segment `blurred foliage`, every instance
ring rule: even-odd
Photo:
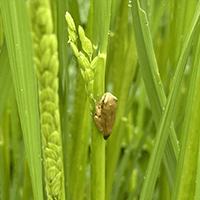
[[[139,0],[135,1],[123,0],[114,0],[104,1],[86,0],[60,1],[50,0],[54,27],[53,32],[57,35],[58,45],[59,73],[59,106],[60,110],[66,199],[71,200],[97,199],[102,200],[120,200],[153,199],[158,200],[199,199],[198,187],[200,182],[199,125],[199,59],[200,53],[199,30],[200,0],[183,1],[169,0]],[[32,56],[33,46],[31,42],[30,22],[28,18],[28,10],[25,1],[1,1],[0,1],[0,117],[1,122],[0,131],[0,199],[46,199],[44,176],[41,169],[42,163],[40,141],[39,120],[36,84]],[[103,141],[103,133],[97,130],[94,123],[85,87],[85,81],[81,75],[80,66],[68,42],[69,37],[65,17],[66,12],[70,13],[78,30],[79,25],[84,29],[85,35],[93,45],[93,58],[103,53],[105,59],[94,72],[93,76],[94,84],[94,100],[99,101],[104,92],[110,92],[118,98],[118,106],[112,134],[107,141]],[[81,42],[77,39],[77,50],[84,52]]]

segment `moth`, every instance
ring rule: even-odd
[[[94,117],[94,121],[97,127],[100,131],[104,131],[104,138],[105,140],[109,137],[112,132],[112,129],[115,121],[115,117],[117,105],[117,98],[110,93],[108,92],[104,94],[99,102],[95,102],[95,110],[96,112]]]

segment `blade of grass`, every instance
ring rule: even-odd
[[[12,87],[11,94],[11,126],[12,134],[11,132],[12,142],[11,140],[12,147],[12,151],[13,149],[11,156],[12,154],[12,189],[10,195],[10,199],[14,199],[18,200],[22,199],[22,197],[19,191],[22,186],[23,186],[22,182],[23,178],[24,162],[24,146],[22,132],[20,122],[19,115],[17,107],[17,103],[15,98],[14,87]]]
[[[159,26],[160,22],[165,10],[169,3],[169,1],[161,0],[162,1],[157,1],[153,0],[155,1],[151,1],[149,9],[149,21],[151,26],[150,26],[152,38],[156,37],[155,36],[155,34]]]
[[[149,22],[149,5],[147,1],[138,0],[139,3],[141,8],[147,15],[147,18]]]
[[[162,112],[166,99],[164,91],[160,77],[153,48],[149,27],[147,19],[145,12],[141,9],[138,1],[132,1],[132,10],[133,24],[136,41],[139,63],[140,63],[141,71],[146,88],[149,101],[152,108],[153,117],[155,122],[156,126],[158,126]],[[164,161],[168,174],[168,178],[170,182],[170,188],[173,189],[173,180],[175,171],[176,161],[172,144],[168,139],[164,157]],[[174,138],[174,137],[170,139],[172,140]]]
[[[120,153],[121,145],[124,135],[122,132],[124,130],[121,126],[121,120],[124,115],[127,106],[128,98],[132,82],[135,75],[136,70],[137,58],[135,44],[135,40],[133,36],[133,30],[127,28],[129,27],[128,20],[128,14],[129,10],[128,1],[121,1],[119,14],[118,15],[117,27],[114,38],[110,37],[109,44],[108,59],[106,71],[107,79],[107,89],[112,91],[118,99],[118,105],[117,109],[115,122],[112,135],[109,139],[107,143],[107,147],[106,172],[106,199],[109,200],[112,188],[114,177],[115,172]],[[109,81],[113,87],[109,88],[110,84],[109,85]],[[130,33],[130,40],[127,39]]]
[[[85,149],[85,144],[87,147],[88,137],[88,129],[86,133],[84,127],[90,124],[86,120],[84,125],[85,116],[85,112],[90,112],[88,107],[89,106],[85,104],[89,102],[86,101],[87,96],[85,92],[84,81],[80,73],[80,71],[77,76],[77,80],[76,91],[74,102],[74,106],[72,114],[71,124],[70,131],[71,136],[70,145],[70,176],[70,184],[69,186],[71,198],[74,199],[78,192],[81,194],[83,188],[82,188],[78,191],[77,192],[78,178],[84,174],[85,165],[84,161],[81,161],[81,157],[80,156],[82,154],[83,158],[87,158],[87,149]],[[82,170],[79,170],[80,166],[81,164],[82,166]],[[84,187],[84,185],[81,186]],[[84,136],[84,141],[83,139]],[[86,110],[87,107],[87,111]]]
[[[13,81],[20,117],[21,122],[26,153],[27,155],[31,178],[33,190],[34,198],[39,200],[43,199],[42,182],[41,150],[40,135],[38,104],[37,88],[36,84],[36,80],[33,61],[33,57],[31,33],[29,18],[27,10],[27,6],[26,1],[3,1],[1,0],[0,3],[3,22],[5,33],[7,40],[7,46]]]
[[[23,178],[24,176],[23,181],[24,181],[23,184],[23,198],[26,199],[31,199],[33,197],[33,193],[32,189],[31,180],[30,173],[27,160],[25,156],[24,159],[24,169],[23,173],[24,171]]]
[[[4,168],[5,164],[4,160],[5,159],[0,159],[0,186],[1,184],[0,191],[0,195],[1,193],[0,199],[2,199],[0,200],[5,199],[5,179],[3,175],[5,171],[4,169],[5,167]],[[0,129],[0,155],[4,155],[4,151],[3,147],[4,143],[3,135]],[[2,156],[0,157],[2,158]]]
[[[119,7],[120,9],[121,0],[116,1],[114,0],[112,1],[111,14],[112,12],[111,19],[110,31],[113,32],[111,31],[115,32],[116,27],[116,23],[118,15]]]
[[[85,33],[86,35],[89,40],[92,41],[93,35],[93,1],[91,0],[90,5],[89,11],[88,13],[88,17]],[[93,54],[94,56],[94,53]]]
[[[134,198],[138,199],[136,197],[138,196],[140,192],[140,188],[142,187],[142,177],[137,178],[140,180],[137,182],[137,186],[136,186],[128,197],[127,200],[133,200]]]
[[[200,69],[199,71],[200,65],[199,59],[200,53],[200,46],[199,33],[200,27],[198,27],[197,37],[198,41],[195,57],[195,59],[192,70],[191,77],[190,85],[189,89],[185,115],[181,137],[181,150],[176,171],[176,176],[175,183],[172,196],[172,199],[194,199],[195,193],[195,187],[197,168],[198,153],[199,139],[199,123],[200,117],[199,113],[200,107],[199,108],[200,102],[199,90],[200,80]],[[200,9],[200,5],[198,8]]]
[[[141,10],[138,3],[136,1],[132,1],[132,12],[134,23],[133,22],[136,39],[137,37],[136,42],[141,70],[146,86],[149,99],[151,106],[155,109],[152,109],[154,117],[155,122],[158,126],[159,119],[158,119],[161,115],[162,109],[164,106],[166,99],[159,75],[152,44],[149,32],[148,23],[144,11]],[[166,152],[164,158],[165,166],[168,172],[168,178],[171,184],[170,188],[172,189],[173,185],[173,179],[175,171],[176,160],[174,155],[174,151],[172,145],[169,140],[166,147]],[[171,140],[176,137],[170,137]],[[175,134],[175,131],[171,132]],[[169,160],[171,162],[165,162]]]
[[[200,199],[200,189],[199,191],[200,185],[200,136],[199,139],[199,145],[198,149],[199,147],[198,152],[198,156],[197,171],[196,186],[195,200],[196,200]]]
[[[134,157],[133,155],[133,160],[131,160],[131,166],[130,166],[126,175],[126,182],[121,191],[120,189],[121,185],[121,181],[118,181],[122,179],[122,177],[125,173],[125,168],[122,168],[126,166],[127,166],[126,159],[126,157],[127,155],[124,156],[116,172],[115,179],[115,184],[113,188],[114,192],[115,191],[114,195],[115,195],[113,199],[124,199],[125,195],[125,193],[127,190],[130,180],[132,174],[134,169],[135,169],[137,161],[139,157],[143,146],[150,131],[151,125],[152,127],[153,122],[152,117],[147,127],[147,129],[142,136],[135,150]],[[127,148],[128,152],[131,147],[132,143],[130,142],[129,146]],[[128,160],[127,161],[128,163]]]
[[[199,2],[196,8],[190,28],[184,45],[181,54],[173,80],[172,86],[169,95],[164,112],[163,112],[156,136],[155,140],[155,144],[152,151],[149,162],[146,175],[145,176],[145,180],[142,189],[140,200],[147,200],[152,198],[153,193],[157,176],[158,174],[158,168],[160,164],[162,157],[167,138],[168,134],[168,129],[171,124],[171,122],[173,118],[173,111],[176,104],[176,100],[178,93],[180,89],[180,85],[182,80],[188,56],[191,50],[192,44],[193,39],[200,13],[200,2]]]
[[[152,42],[148,25],[148,23],[145,12],[140,8],[139,3],[138,1],[132,1],[132,10],[133,22],[134,32],[135,36],[139,62],[140,63],[141,71],[145,84],[146,87],[149,100],[152,107],[154,119],[156,124],[158,125],[162,111],[162,109],[166,100],[166,99],[163,87],[161,83],[155,56]]]
[[[11,84],[12,82],[11,77],[11,73],[9,63],[8,53],[7,51],[6,42],[4,39],[4,42],[2,46],[2,50],[0,54],[0,61],[1,65],[0,70],[0,89],[1,93],[0,104],[0,123],[6,103],[7,98],[9,93]]]
[[[157,186],[156,189],[159,190],[159,199],[166,200],[171,200],[171,196],[170,198],[171,193],[169,187],[168,180],[166,175],[166,171],[163,163],[162,162],[160,169],[160,174],[159,178],[157,182]],[[155,193],[156,195],[156,192]]]
[[[100,20],[99,23],[100,27],[99,28],[99,42],[100,40],[99,47],[100,53],[105,54],[107,53],[107,47],[108,35],[108,31],[110,26],[111,6],[111,0],[107,0],[109,1],[99,1],[100,9],[100,13],[99,13],[101,17],[98,19]]]
[[[2,49],[2,45],[4,40],[4,36],[3,27],[1,13],[0,16],[0,53]]]
[[[68,1],[69,9],[69,11],[74,20],[76,25],[79,26],[77,25],[81,24],[81,22],[79,10],[79,5],[77,0],[72,0],[74,1]]]
[[[61,126],[61,130],[63,138],[63,159],[64,167],[65,183],[66,199],[69,199],[69,169],[70,161],[69,163],[70,151],[70,144],[69,123],[69,114],[68,110],[69,106],[69,88],[68,59],[69,58],[68,51],[68,47],[67,40],[68,42],[67,26],[65,18],[65,14],[68,9],[68,1],[57,1],[57,32],[58,48],[59,70],[59,100],[60,110]]]
[[[126,109],[125,114],[125,116],[128,116],[129,111],[133,105],[135,97],[135,94],[138,88],[141,81],[141,74],[139,71],[134,85],[133,88],[130,93]]]
[[[172,121],[170,128],[171,128],[171,131],[169,133],[171,136],[172,139],[173,137],[172,141],[173,149],[175,149],[174,153],[175,151],[175,154],[177,160],[180,152],[180,150],[179,143],[177,137],[176,132],[175,134],[175,130],[174,127],[173,129],[174,125]]]
[[[168,44],[170,46],[169,57],[169,70],[171,74],[174,74],[178,61],[183,45],[183,43],[187,34],[195,8],[197,1],[192,0],[190,1],[172,1],[170,2],[171,6],[170,8],[170,12],[172,12],[173,18],[173,20],[171,20],[170,27],[169,41]],[[187,13],[187,20],[185,17],[185,13]]]
[[[96,22],[97,25],[94,28],[93,33],[97,34],[93,44],[97,46],[99,37],[99,55],[98,53],[99,60],[94,77],[94,88],[93,92],[94,94],[94,98],[100,97],[104,95],[105,89],[105,70],[107,50],[108,31],[110,23],[111,0],[106,1],[93,1],[94,7],[93,13],[94,17],[93,26]],[[105,142],[103,138],[102,133],[98,130],[92,118],[92,123],[91,150],[91,198],[99,200],[105,200]],[[98,9],[94,9],[98,7],[99,5]]]
[[[174,11],[175,17],[174,15],[175,26],[173,30],[174,31],[172,35],[172,36],[174,39],[175,40],[172,45],[173,45],[174,48],[170,48],[174,50],[171,51],[171,66],[173,73],[176,68],[176,64],[180,55],[181,50],[182,48],[184,36],[185,36],[183,31],[185,24],[185,9],[187,5],[188,1],[176,1],[174,7]]]
[[[90,120],[90,109],[89,102],[88,100],[84,101],[86,102],[84,115],[82,121],[82,125],[80,137],[76,144],[79,148],[80,149],[78,153],[78,155],[75,155],[77,159],[76,164],[76,166],[75,166],[77,170],[76,175],[74,181],[75,181],[73,195],[74,199],[78,200],[82,200],[84,199],[85,181],[85,175],[87,162],[88,156],[88,144]]]
[[[120,192],[120,188],[122,184],[121,180],[123,176],[124,175],[128,160],[128,153],[129,155],[133,147],[130,147],[134,144],[133,141],[130,141],[125,153],[115,173],[115,179],[113,184],[112,189],[111,199],[117,199],[115,198],[119,197],[119,191],[120,193],[120,197],[122,200],[122,197],[128,186],[129,181],[133,170],[135,166],[136,161],[136,157],[138,157],[140,151],[145,141],[147,134],[145,134],[141,137],[144,138],[145,136],[145,139],[141,139],[140,141],[142,142],[137,146],[141,147],[136,150],[136,154],[134,157],[135,160],[131,162],[134,163],[129,169],[128,174],[129,174],[126,179],[126,184],[123,188],[123,191]],[[135,98],[135,94],[141,80],[141,74],[139,73],[137,77],[137,79],[133,88],[131,92],[130,97],[128,100],[128,104],[125,111],[124,117],[128,117],[129,112],[133,104],[133,102]],[[124,123],[120,123],[119,133],[120,132],[124,132]],[[134,141],[134,136],[133,139]],[[137,154],[138,152],[138,156]]]
[[[10,185],[11,171],[9,170],[7,170],[11,168],[10,152],[9,148],[10,138],[10,114],[8,105],[6,105],[3,116],[1,124],[0,135],[0,159],[1,157],[0,165],[1,163],[0,170],[0,181],[1,185],[0,186],[1,194],[0,198],[3,200],[4,199],[10,199]]]
[[[191,110],[191,106],[193,106],[193,109],[191,115],[189,127],[188,129],[184,129],[185,128],[184,126],[183,131],[188,130],[187,146],[182,148],[181,147],[181,151],[185,152],[184,162],[182,168],[178,167],[176,171],[180,170],[178,173],[179,176],[177,178],[180,182],[179,190],[177,189],[180,192],[176,192],[178,193],[178,200],[187,199],[193,199],[195,195],[195,186],[196,180],[197,164],[198,156],[199,136],[199,120],[200,120],[199,116],[200,106],[199,108],[200,103],[199,99],[200,97],[197,93],[199,93],[198,91],[196,94],[195,98],[194,96],[193,96],[195,100],[194,104],[189,107]],[[192,85],[194,90],[194,84],[190,84]],[[197,84],[200,84],[199,80]],[[188,120],[189,117],[185,118]],[[199,91],[199,89],[195,90]],[[200,67],[199,64],[198,67]],[[179,173],[182,172],[182,174]],[[187,117],[187,112],[186,115]]]
[[[92,39],[92,43],[94,47],[94,54],[95,56],[98,47],[99,39],[99,34],[96,33],[99,33],[99,26],[98,28],[99,22],[99,18],[98,14],[99,10],[98,12],[99,5],[99,1],[92,0],[93,2],[93,28]]]
[[[134,146],[135,138],[134,135],[128,146],[125,150],[124,154],[120,163],[116,170],[115,177],[115,181],[112,188],[111,199],[112,200],[116,200],[118,196],[119,198],[120,187],[122,183],[121,182],[123,174],[124,176],[124,171],[125,171],[129,161],[131,153],[132,153],[135,147]],[[136,160],[135,158],[137,157],[138,159],[138,155],[135,155],[134,153],[134,162],[133,160],[134,164]],[[125,123],[124,121],[124,123],[122,122],[124,125]],[[138,152],[137,150],[136,152]]]

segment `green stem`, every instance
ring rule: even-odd
[[[100,200],[104,200],[105,198],[105,141],[104,141],[102,133],[99,131],[94,122],[92,122],[92,127],[91,154],[91,199]]]
[[[94,121],[92,117],[92,122],[91,151],[91,195],[92,199],[99,200],[104,200],[105,198],[105,141],[104,141],[102,132],[99,131],[94,122]],[[105,74],[104,76],[105,70],[105,57],[101,57],[99,54],[100,61],[98,65],[96,71],[99,72],[95,74],[94,85],[94,97],[96,98],[100,97],[104,94],[104,90]]]
[[[94,16],[98,16],[100,18],[93,18],[99,21],[95,22],[94,20],[94,26],[95,23],[99,26],[97,32],[94,28],[94,30],[97,35],[94,40],[96,45],[96,43],[99,35],[100,41],[100,45],[99,61],[94,78],[94,98],[99,98],[104,94],[105,90],[105,75],[106,55],[107,51],[108,31],[110,23],[110,17],[111,0],[108,1],[94,1]],[[99,200],[105,200],[105,142],[102,134],[97,128],[92,118],[92,130],[91,153],[91,195],[92,199]],[[96,8],[97,4],[100,6],[98,10]]]

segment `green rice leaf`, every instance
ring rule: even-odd
[[[151,105],[153,109],[152,109],[155,122],[158,125],[164,104],[166,100],[166,99],[163,87],[161,81],[157,65],[152,42],[150,33],[149,26],[147,19],[146,14],[140,7],[138,1],[132,1],[132,6],[133,24],[136,43],[138,55],[139,63],[140,63],[141,71],[145,84],[147,91],[148,97]]]
[[[129,30],[128,15],[129,8],[128,6],[128,0],[120,1],[120,7],[117,19],[116,28],[115,32],[109,34],[109,42],[108,55],[106,70],[106,86],[107,90],[111,90],[118,99],[118,105],[116,115],[115,124],[114,124],[112,136],[108,140],[107,144],[106,175],[106,200],[110,199],[111,192],[115,175],[117,164],[121,150],[121,146],[124,136],[124,124],[121,119],[129,115],[124,116],[127,106],[128,98],[130,91],[131,85],[136,74],[137,57],[134,37],[133,30]],[[126,39],[130,34],[129,40]],[[119,191],[114,190],[114,193]],[[114,37],[111,36],[114,35]]]
[[[199,191],[200,185],[200,136],[199,138],[199,143],[198,156],[197,171],[196,186],[195,200],[196,200],[200,199],[200,189]]]
[[[22,198],[20,193],[18,192],[21,187],[22,189],[23,185],[22,181],[24,174],[23,175],[24,170],[24,166],[23,168],[24,162],[24,156],[25,158],[24,152],[24,148],[23,139],[20,121],[19,115],[17,107],[17,103],[15,97],[14,88],[12,85],[11,95],[10,96],[11,102],[10,100],[11,106],[11,127],[12,133],[11,138],[12,138],[11,142],[13,150],[13,155],[12,166],[13,170],[12,177],[13,181],[11,193],[9,194],[11,194],[10,198],[12,199],[16,199],[17,200]],[[25,184],[31,185],[31,184],[24,181]]]
[[[156,126],[158,126],[160,119],[166,100],[166,98],[158,69],[152,41],[149,28],[149,22],[148,24],[146,13],[140,8],[139,1],[132,1],[132,10],[133,24],[136,44],[138,56],[141,72],[145,85],[153,116]],[[168,179],[170,180],[170,188],[173,189],[173,181],[175,174],[176,158],[174,154],[174,150],[170,140],[168,139],[166,149],[164,156],[164,163],[167,170]],[[176,137],[170,137],[171,141]],[[172,134],[176,132],[173,130]],[[172,143],[177,142],[176,140]]]
[[[4,39],[4,42],[2,46],[2,50],[0,56],[0,61],[1,65],[0,70],[0,89],[1,93],[0,104],[0,123],[1,121],[1,120],[5,106],[6,102],[10,89],[11,84],[12,82],[11,77],[11,73],[9,63],[8,53],[7,51],[6,42]]]
[[[31,38],[31,34],[29,18],[27,10],[27,6],[26,1],[0,1],[1,10],[3,21],[4,28],[7,41],[7,46],[9,58],[15,91],[19,111],[23,134],[24,141],[32,183],[34,198],[39,200],[43,199],[42,180],[41,150],[40,138],[40,134],[38,105],[38,101],[36,80],[34,67],[33,60],[33,54]]]
[[[168,134],[168,129],[170,126],[173,119],[173,111],[176,105],[176,101],[179,90],[180,92],[180,87],[187,60],[188,57],[191,50],[193,40],[195,31],[199,17],[200,13],[200,2],[199,2],[196,8],[190,28],[184,45],[180,56],[176,71],[174,76],[172,85],[166,105],[165,109],[162,115],[161,120],[159,124],[158,129],[155,140],[155,144],[152,151],[149,162],[146,175],[145,176],[145,180],[142,189],[140,200],[147,200],[152,198],[153,193],[156,180],[158,173],[158,168],[160,164],[162,157]]]
[[[200,114],[199,116],[200,108],[200,97],[199,93],[200,85],[200,69],[199,71],[200,65],[199,59],[200,53],[200,47],[199,32],[200,28],[198,26],[197,36],[197,40],[198,42],[196,50],[195,59],[192,70],[190,84],[187,101],[186,110],[181,136],[181,150],[176,171],[176,177],[172,197],[172,199],[194,199],[195,193],[195,187],[197,171],[198,162],[199,136],[199,126]]]
[[[78,180],[81,176],[84,180],[84,175],[83,175],[85,171],[86,165],[84,158],[87,158],[87,154],[88,136],[89,130],[85,129],[86,125],[88,127],[90,123],[89,124],[90,119],[86,119],[87,114],[87,111],[89,115],[90,111],[87,109],[89,108],[87,104],[87,96],[85,92],[84,81],[80,73],[80,71],[77,75],[77,80],[78,84],[76,86],[76,90],[73,109],[70,126],[70,130],[69,131],[71,136],[70,141],[70,157],[69,168],[70,172],[69,177],[69,189],[70,197],[74,199],[80,197],[79,195],[84,191],[84,185],[81,181],[77,183]],[[76,187],[79,185],[79,188]],[[80,168],[81,166],[81,170],[79,170]]]
[[[68,42],[68,35],[66,31],[67,29],[67,24],[65,18],[63,17],[68,9],[68,2],[64,1],[57,1],[57,32],[58,48],[59,70],[59,102],[60,110],[61,126],[61,130],[63,137],[63,151],[63,155],[65,182],[65,194],[67,199],[69,199],[69,190],[68,192],[69,184],[69,160],[70,144],[69,135],[70,137],[69,130],[69,112],[66,111],[69,109],[69,83],[68,64],[69,56],[68,45],[67,40]]]
[[[0,195],[1,199],[9,199],[10,193],[9,195],[10,182],[11,174],[10,170],[6,170],[9,169],[11,165],[10,158],[9,146],[10,140],[10,134],[9,136],[10,130],[10,116],[9,107],[10,106],[6,105],[5,110],[3,114],[0,130],[0,158],[1,156],[0,163],[0,180],[1,188],[0,186],[1,193],[0,191],[1,197]]]
[[[171,1],[161,0],[159,1],[151,1],[149,8],[149,21],[151,26],[150,26],[152,38],[154,38],[155,34],[159,27],[160,22],[164,14],[164,12],[166,8],[170,2]]]

